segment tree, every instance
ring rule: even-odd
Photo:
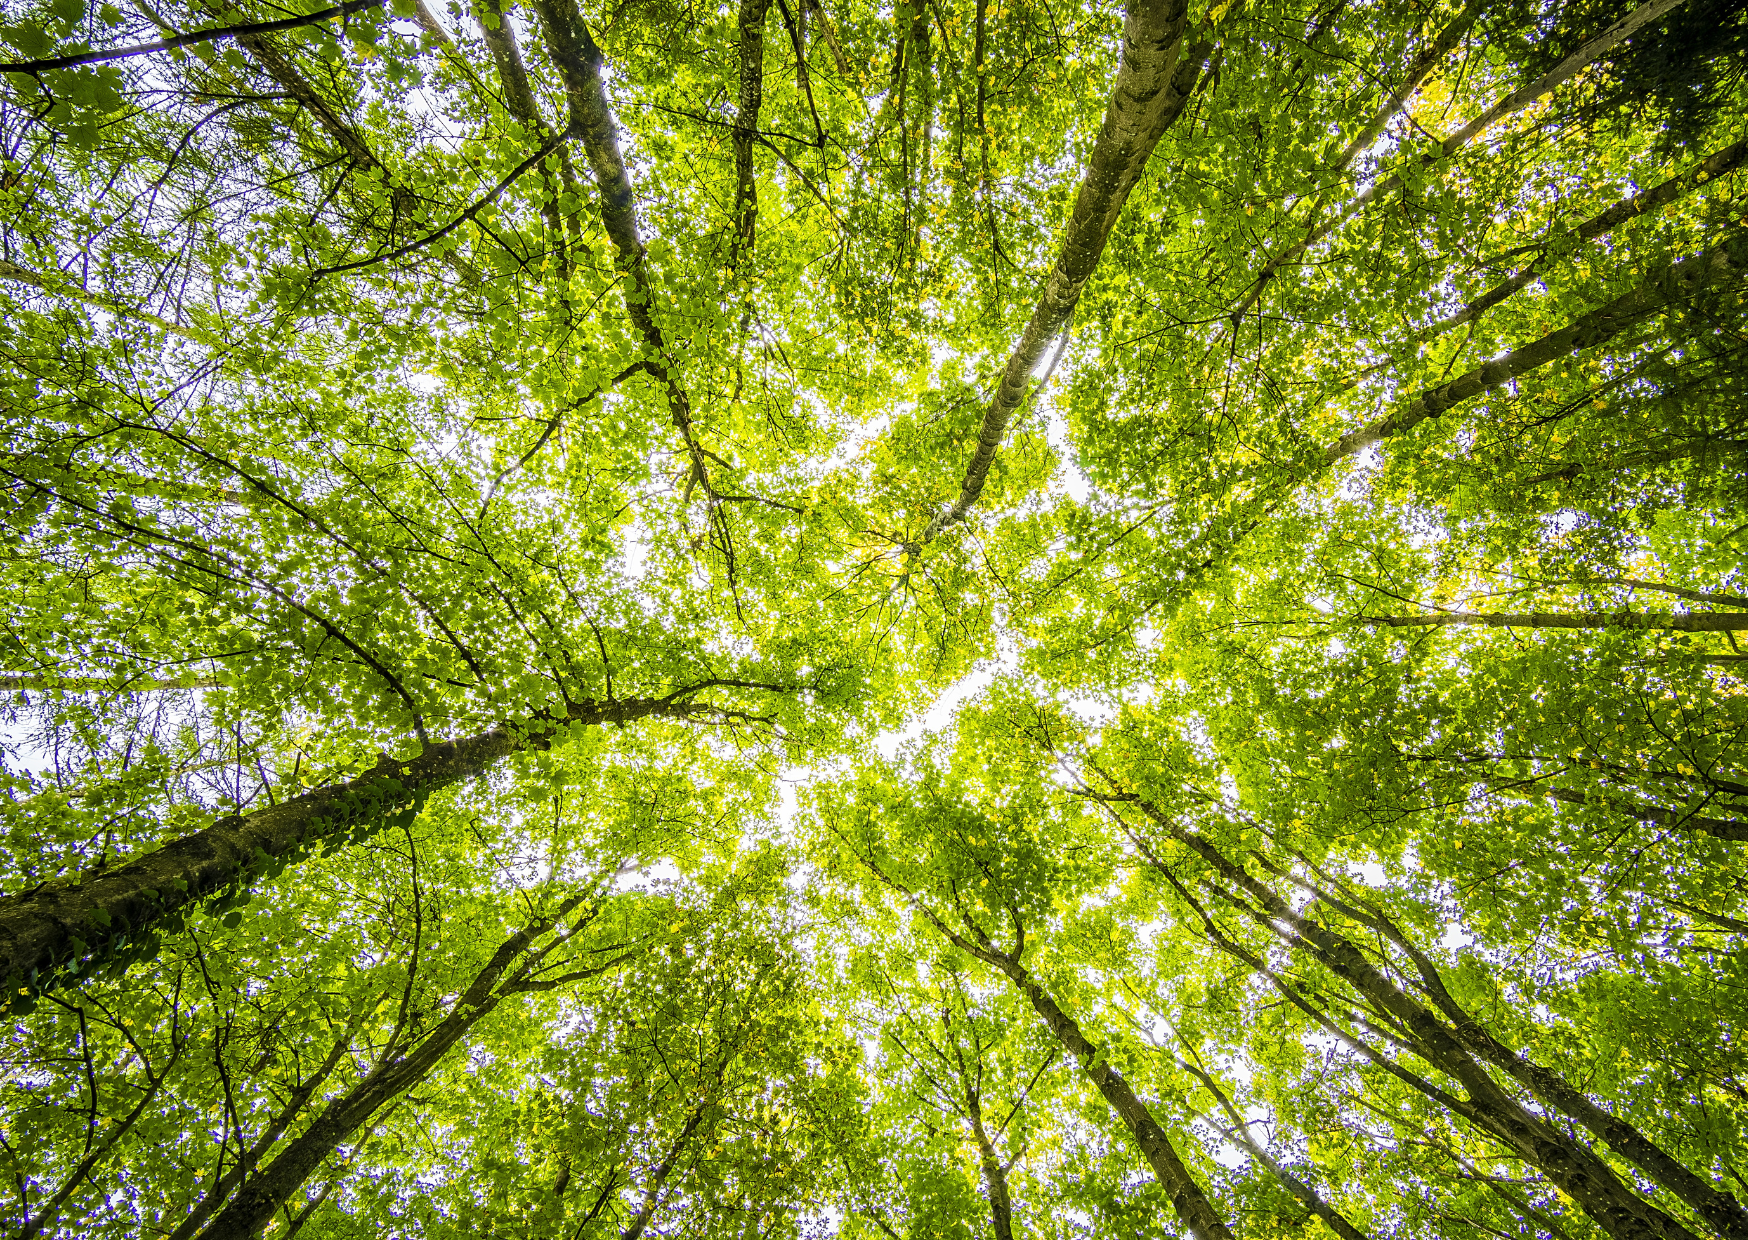
[[[0,810],[0,980],[11,1025],[0,1089],[0,1235],[653,1237],[1223,1236],[1737,1239],[1748,1233],[1741,965],[1748,802],[1744,523],[1746,16],[1720,0],[1258,0],[1067,5],[1037,0],[296,3],[20,1],[0,19]]]

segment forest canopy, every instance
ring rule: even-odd
[[[5,0],[0,18],[0,1237],[551,1238],[1748,1240],[1748,7],[1739,0],[160,0]]]

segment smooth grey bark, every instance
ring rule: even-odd
[[[692,1110],[663,1160],[654,1168],[645,1184],[638,1207],[620,1234],[622,1240],[639,1240],[652,1220],[659,1204],[661,1193],[677,1162],[703,1121],[704,1112],[702,1104]]]
[[[292,1140],[258,1176],[244,1184],[197,1240],[247,1240],[259,1234],[276,1213],[347,1137],[383,1107],[429,1075],[448,1051],[505,998],[533,989],[548,989],[555,983],[529,980],[529,973],[551,948],[531,953],[533,940],[546,933],[586,899],[580,895],[567,898],[552,915],[536,919],[501,944],[460,997],[449,1014],[424,1040],[405,1054],[382,1062],[347,1092],[331,1101],[309,1127]],[[615,962],[567,976],[566,981],[603,972],[619,963]]]
[[[1189,21],[1187,0],[1134,0],[1125,11],[1121,60],[1115,83],[1058,256],[1028,324],[1007,361],[996,392],[983,411],[976,447],[968,464],[957,500],[931,520],[917,541],[924,544],[964,518],[980,496],[1011,419],[1025,401],[1034,372],[1050,344],[1064,333],[1083,289],[1095,269],[1122,210],[1160,138],[1185,109],[1214,45],[1203,41],[1185,51],[1181,43]]]
[[[1748,613],[1738,614],[1712,612],[1684,614],[1623,611],[1616,612],[1499,614],[1485,613],[1447,612],[1416,616],[1362,616],[1354,618],[1356,623],[1393,627],[1475,626],[1550,629],[1595,629],[1610,628],[1694,632],[1722,632],[1748,629]]]
[[[30,692],[123,693],[165,692],[217,688],[221,682],[212,678],[171,679],[167,678],[146,678],[118,681],[110,678],[89,676],[59,676],[52,674],[11,673],[0,675],[0,691]]]
[[[1084,1073],[1115,1110],[1171,1200],[1177,1216],[1198,1240],[1233,1240],[1232,1233],[1181,1160],[1163,1128],[1120,1073],[1115,1070],[1086,1037],[1078,1025],[1020,962],[1018,951],[1011,956],[995,951],[992,945],[978,955],[1001,970],[1028,999],[1055,1037],[1080,1061]]]
[[[225,348],[224,341],[192,326],[175,323],[142,309],[130,307],[88,291],[80,284],[60,273],[48,277],[0,258],[0,278],[27,285],[49,295],[63,297],[96,307],[114,315],[137,320],[210,348]]]
[[[1344,435],[1320,453],[1323,464],[1332,464],[1438,416],[1462,402],[1537,369],[1558,358],[1604,343],[1630,326],[1682,304],[1708,286],[1729,281],[1740,282],[1748,266],[1748,233],[1736,233],[1711,249],[1659,268],[1640,286],[1558,330],[1485,363],[1456,378],[1415,395],[1386,417]]]
[[[1133,804],[1254,904],[1233,898],[1234,905],[1268,931],[1306,952],[1357,991],[1398,1026],[1392,1036],[1410,1046],[1416,1054],[1460,1083],[1468,1099],[1450,1099],[1451,1109],[1486,1128],[1544,1174],[1616,1240],[1696,1240],[1689,1228],[1630,1189],[1600,1157],[1510,1095],[1476,1060],[1479,1027],[1466,1017],[1462,1026],[1451,1025],[1397,986],[1350,940],[1300,912],[1201,835],[1186,829],[1141,796],[1126,792],[1109,795],[1092,793],[1101,800]],[[1559,1107],[1564,1094],[1540,1095],[1557,1076],[1516,1055],[1502,1063],[1483,1053],[1547,1105]],[[1699,1210],[1701,1204],[1682,1192],[1700,1181],[1683,1167],[1684,1176],[1663,1185]],[[1129,835],[1151,867],[1170,873],[1147,843],[1131,830]],[[1618,1119],[1614,1123],[1638,1136],[1638,1149],[1657,1147]],[[1658,1149],[1657,1165],[1681,1165]],[[1731,1228],[1723,1233],[1735,1240],[1743,1234]],[[1661,1182],[1658,1171],[1647,1165],[1644,1169]],[[1634,1155],[1617,1144],[1616,1150],[1630,1159]],[[1228,899],[1234,893],[1215,886]]]
[[[383,816],[412,807],[422,794],[475,777],[512,752],[546,743],[554,725],[542,720],[520,730],[506,727],[428,745],[418,757],[399,762],[385,756],[368,772],[348,781],[320,788],[244,815],[225,815],[207,827],[96,875],[59,880],[25,892],[0,897],[0,978],[10,979],[13,987],[48,984],[58,963],[75,963],[89,953],[119,950],[138,940],[164,918],[248,877],[260,862],[288,857],[301,847],[351,827],[361,795],[373,800],[373,812]],[[583,724],[624,723],[651,717],[685,718],[700,709],[683,690],[666,698],[576,703],[561,722]]]

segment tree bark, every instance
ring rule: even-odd
[[[290,60],[282,54],[266,34],[251,34],[238,37],[238,41],[273,80],[305,109],[341,148],[354,165],[371,168],[382,176],[388,189],[395,217],[386,233],[393,238],[398,226],[410,220],[419,205],[419,197],[406,187],[395,182],[389,170],[359,135],[319,93]],[[467,285],[477,286],[481,280],[479,273],[461,254],[449,251],[442,258]]]
[[[1649,23],[1662,17],[1685,0],[1649,0],[1537,79],[1500,100],[1420,159],[1424,168],[1448,158],[1502,118],[1523,109],[1558,87]],[[1340,213],[1322,225],[1312,227],[1304,239],[1269,261],[1251,286],[1251,291],[1233,316],[1234,320],[1255,301],[1263,286],[1283,266],[1326,237],[1371,202],[1400,189],[1403,181],[1398,173],[1377,180],[1350,201]]]
[[[1309,1210],[1316,1215],[1342,1240],[1371,1240],[1368,1236],[1352,1225],[1347,1218],[1327,1203],[1315,1189],[1273,1158],[1268,1151],[1251,1137],[1243,1119],[1226,1094],[1209,1074],[1180,1059],[1177,1066],[1194,1075],[1212,1094],[1233,1125],[1228,1135],[1238,1142]]]
[[[351,1047],[355,1026],[350,1028],[337,1040],[328,1057],[305,1081],[292,1091],[286,1103],[232,1168],[217,1179],[189,1214],[168,1236],[166,1240],[189,1240],[231,1192],[253,1168],[260,1158],[301,1115],[313,1096]]]
[[[1318,896],[1341,913],[1377,930],[1407,953],[1427,993],[1449,1021],[1458,1041],[1485,1060],[1502,1069],[1545,1105],[1568,1114],[1682,1200],[1728,1240],[1748,1240],[1748,1214],[1734,1197],[1713,1187],[1638,1131],[1636,1127],[1607,1112],[1557,1073],[1502,1045],[1450,995],[1435,964],[1388,918],[1374,910],[1363,912],[1321,891]],[[1582,800],[1582,794],[1550,789],[1550,794],[1561,800]]]
[[[1748,138],[1715,153],[1680,175],[1614,204],[1572,230],[1573,235],[1586,243],[1605,235],[1626,221],[1664,206],[1694,189],[1742,165],[1748,158]],[[1512,276],[1496,285],[1457,312],[1422,329],[1417,335],[1421,340],[1431,338],[1473,320],[1527,285],[1540,274],[1539,263],[1531,262]]]
[[[541,113],[528,76],[521,50],[508,17],[498,0],[486,0],[487,11],[498,16],[498,24],[494,27],[481,20],[480,28],[498,74],[506,107],[515,118],[534,131],[543,144],[553,137],[551,128]],[[541,172],[549,192],[549,199],[542,204],[542,212],[559,252],[561,281],[568,282],[570,269],[569,254],[564,242],[568,232],[572,241],[580,240],[580,233],[571,217],[562,216],[548,169],[543,165]],[[567,147],[561,145],[556,152],[560,183],[567,192],[577,193],[575,172]]]
[[[1468,1096],[1465,1112],[1541,1171],[1615,1240],[1697,1240],[1683,1224],[1630,1190],[1602,1159],[1508,1094],[1474,1058],[1456,1031],[1385,976],[1350,940],[1302,914],[1204,838],[1178,825],[1150,802],[1129,792],[1108,799],[1133,803],[1177,841],[1189,848],[1234,888],[1245,893],[1257,906],[1235,900],[1236,906],[1270,932],[1303,949],[1395,1021],[1416,1054],[1460,1083]],[[1153,850],[1134,833],[1130,834],[1150,865],[1170,874]]]
[[[248,1240],[259,1233],[278,1210],[350,1134],[386,1104],[429,1075],[446,1053],[503,1000],[518,991],[518,984],[533,961],[525,956],[534,938],[546,933],[585,899],[575,895],[564,901],[553,915],[535,920],[501,944],[446,1017],[419,1045],[405,1055],[381,1064],[345,1094],[333,1100],[307,1129],[287,1145],[266,1169],[245,1185],[203,1232],[198,1240]],[[525,959],[505,979],[520,957]]]
[[[1714,248],[1660,268],[1637,288],[1560,329],[1482,365],[1453,380],[1421,392],[1384,418],[1344,435],[1321,453],[1325,464],[1332,464],[1443,413],[1456,405],[1562,357],[1604,343],[1628,327],[1678,305],[1711,284],[1729,279],[1740,281],[1748,265],[1748,233],[1736,233]]]
[[[967,1090],[968,1116],[978,1148],[981,1172],[986,1188],[986,1196],[991,1210],[992,1228],[996,1240],[1013,1240],[1012,1215],[1012,1202],[1006,1172],[984,1125],[980,1100],[976,1092]]]
[[[1356,623],[1393,627],[1434,627],[1451,625],[1551,629],[1599,629],[1613,627],[1631,629],[1692,632],[1722,632],[1748,629],[1748,613],[1739,614],[1712,612],[1682,614],[1620,611],[1613,612],[1504,614],[1448,612],[1417,616],[1356,616]]]
[[[1337,158],[1327,175],[1335,179],[1345,173],[1359,155],[1372,146],[1389,122],[1419,87],[1426,77],[1455,47],[1472,26],[1486,0],[1470,0],[1467,4],[1410,66],[1403,81]],[[1313,203],[1306,228],[1306,237],[1267,261],[1232,314],[1234,320],[1240,319],[1259,298],[1281,267],[1291,262],[1328,230],[1319,231],[1322,214],[1333,189],[1324,189]]]
[[[137,945],[160,921],[220,890],[255,876],[259,866],[355,826],[362,804],[375,819],[410,809],[425,793],[475,777],[509,754],[545,743],[552,725],[540,722],[520,731],[505,727],[428,745],[420,756],[400,763],[385,756],[369,771],[349,781],[311,791],[245,815],[225,815],[208,827],[90,878],[57,881],[30,891],[0,897],[0,977],[8,978],[13,996],[24,986],[39,991],[74,976],[80,962]],[[669,698],[575,703],[564,722],[588,724],[624,723],[648,717],[685,718],[699,708],[672,694]]]
[[[620,1234],[622,1240],[639,1240],[649,1225],[660,1202],[660,1195],[678,1159],[703,1121],[703,1104],[692,1110],[681,1130],[675,1138],[662,1162],[655,1167],[644,1187],[638,1208]]]
[[[918,541],[924,544],[964,517],[980,496],[1009,423],[1026,398],[1033,373],[1051,342],[1064,332],[1084,286],[1095,269],[1128,196],[1144,172],[1149,156],[1169,126],[1181,115],[1198,82],[1212,43],[1200,42],[1185,52],[1181,42],[1189,20],[1186,0],[1133,0],[1125,12],[1122,55],[1115,84],[1058,256],[1028,324],[1006,363],[997,391],[983,411],[976,448],[967,467],[958,499],[930,521]]]
[[[976,943],[955,931],[927,907],[920,909],[935,928],[961,949],[999,970],[1025,995],[1053,1035],[1079,1062],[1085,1075],[1117,1113],[1172,1202],[1176,1214],[1197,1240],[1234,1240],[1233,1235],[1183,1163],[1165,1131],[1126,1081],[1088,1040],[1077,1024],[1022,964],[1023,939],[1011,953],[999,950],[979,929]]]
[[[1024,993],[1052,1033],[1080,1061],[1083,1071],[1120,1117],[1171,1200],[1177,1216],[1198,1240],[1232,1240],[1232,1234],[1183,1164],[1167,1134],[1121,1075],[1104,1060],[1073,1019],[1017,960],[996,952],[988,958]]]
[[[1724,840],[1748,840],[1748,822],[1720,819],[1598,795],[1563,789],[1546,789],[1544,794],[1555,800],[1576,805],[1600,805],[1633,818],[1678,830],[1702,832]],[[1744,1231],[1744,1240],[1748,1240],[1748,1230]]]
[[[184,680],[164,678],[147,678],[120,681],[104,677],[80,676],[58,676],[51,673],[27,674],[0,674],[0,691],[26,692],[129,693],[187,691],[217,688],[221,682],[212,678],[191,678]]]
[[[743,255],[750,253],[754,248],[758,207],[753,151],[763,94],[764,24],[771,0],[741,0],[738,15],[740,79],[733,138],[736,178],[736,188],[732,214],[734,234],[730,249],[730,269],[737,268]]]
[[[1709,457],[1715,454],[1748,450],[1748,441],[1737,439],[1701,439],[1670,448],[1633,453],[1612,459],[1592,462],[1578,461],[1522,479],[1518,485],[1527,486],[1556,481],[1573,479],[1587,472],[1610,471],[1639,468],[1699,457]]]
[[[654,295],[645,245],[641,237],[635,194],[621,152],[617,126],[600,73],[603,57],[588,31],[575,0],[533,0],[549,52],[563,82],[570,110],[569,132],[581,139],[599,192],[602,223],[615,249],[617,266],[624,274],[624,304],[633,327],[655,356],[646,359],[645,368],[665,389],[672,422],[684,440],[694,480],[701,480],[712,495],[706,467],[707,455],[695,439],[689,394],[680,381],[678,364],[653,313]]]
[[[138,320],[168,333],[174,334],[210,348],[221,349],[226,347],[221,339],[199,329],[172,322],[142,309],[133,308],[90,292],[82,286],[58,272],[50,278],[0,258],[0,278],[28,285],[50,295],[63,297],[89,305],[116,316]]]

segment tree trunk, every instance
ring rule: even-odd
[[[1738,614],[1710,612],[1680,614],[1622,611],[1618,612],[1499,614],[1448,612],[1417,616],[1356,616],[1356,623],[1394,627],[1417,627],[1454,625],[1551,629],[1597,629],[1614,627],[1632,629],[1691,632],[1720,632],[1748,629],[1748,613]]]
[[[1572,230],[1580,240],[1588,242],[1606,234],[1623,223],[1642,214],[1659,209],[1694,189],[1740,166],[1748,157],[1748,138],[1717,152],[1681,174],[1632,196],[1618,201]],[[1430,325],[1416,335],[1421,339],[1431,338],[1473,320],[1527,285],[1540,274],[1539,263],[1532,262],[1455,313]]]
[[[977,443],[956,501],[931,521],[918,541],[925,543],[963,518],[980,496],[1009,422],[1026,397],[1034,370],[1050,345],[1065,329],[1084,286],[1095,269],[1123,207],[1160,138],[1186,107],[1213,45],[1202,42],[1180,55],[1189,12],[1186,0],[1133,0],[1125,12],[1122,54],[1114,88],[1057,259],[1030,320],[1008,360],[997,391],[983,412]]]
[[[1321,891],[1318,895],[1335,910],[1377,930],[1408,954],[1427,993],[1449,1021],[1457,1040],[1483,1059],[1504,1070],[1544,1104],[1575,1119],[1683,1201],[1728,1240],[1748,1240],[1748,1214],[1732,1195],[1718,1190],[1640,1133],[1634,1126],[1608,1113],[1557,1073],[1502,1045],[1450,995],[1435,964],[1389,919],[1379,912],[1362,912]],[[1557,799],[1583,801],[1582,794],[1550,789]]]
[[[621,1240],[639,1240],[652,1220],[660,1201],[660,1195],[677,1161],[703,1121],[703,1103],[693,1109],[662,1162],[655,1167],[644,1187],[639,1207],[621,1233]]]
[[[1414,397],[1382,419],[1344,435],[1323,451],[1323,461],[1329,465],[1444,413],[1457,404],[1535,370],[1556,359],[1604,343],[1628,327],[1677,306],[1710,284],[1733,279],[1739,282],[1748,266],[1748,234],[1738,232],[1714,248],[1660,268],[1637,288],[1564,327]]]
[[[968,1092],[967,1098],[970,1121],[979,1152],[980,1167],[986,1188],[986,1196],[991,1210],[992,1228],[996,1240],[1013,1240],[1011,1196],[1005,1168],[1000,1161],[993,1143],[984,1126],[980,1102],[975,1092]]]
[[[1232,1233],[1184,1165],[1166,1133],[1124,1078],[1100,1055],[1075,1022],[1020,962],[1021,946],[1010,953],[1001,952],[985,937],[977,944],[959,934],[926,907],[921,910],[933,926],[958,947],[1002,972],[1028,999],[1060,1044],[1079,1060],[1084,1073],[1119,1116],[1172,1202],[1176,1214],[1197,1240],[1233,1240]]]
[[[254,880],[270,862],[290,860],[307,845],[409,810],[428,792],[478,776],[508,754],[545,742],[551,725],[540,723],[520,731],[505,727],[429,745],[418,757],[400,763],[385,756],[368,772],[352,780],[308,792],[245,815],[225,815],[208,827],[85,880],[59,880],[27,892],[0,897],[0,976],[8,979],[13,997],[23,988],[37,993],[107,962],[132,959],[151,944],[150,933],[164,919],[229,886]],[[665,698],[575,704],[565,722],[587,724],[622,723],[649,717],[685,718],[697,708],[675,695]]]
[[[285,1105],[229,1171],[220,1176],[188,1215],[168,1236],[166,1240],[190,1240],[216,1209],[251,1170],[263,1155],[302,1114],[310,1099],[349,1050],[356,1027],[356,1023],[337,1040],[328,1057],[310,1076],[291,1093]]]
[[[730,268],[737,268],[743,255],[751,253],[754,248],[758,207],[753,150],[763,93],[764,22],[771,0],[741,0],[738,19],[740,39],[740,82],[733,136],[735,157],[736,187],[732,213],[734,233],[730,251]]]
[[[412,1052],[380,1065],[345,1094],[333,1100],[307,1129],[287,1145],[266,1169],[242,1188],[197,1240],[248,1240],[259,1233],[279,1210],[346,1138],[383,1106],[429,1075],[446,1053],[506,997],[517,992],[517,983],[529,962],[525,960],[503,985],[500,981],[539,935],[543,935],[585,899],[576,895],[563,902],[554,914],[531,923],[502,943],[459,999],[450,1014]]]
[[[1662,17],[1685,0],[1650,0],[1581,47],[1541,77],[1500,100],[1420,159],[1423,169],[1447,159],[1502,118],[1523,109],[1560,86],[1649,23]],[[1313,226],[1304,239],[1269,261],[1251,286],[1251,291],[1233,316],[1234,320],[1253,304],[1261,289],[1277,270],[1323,239],[1373,201],[1401,190],[1402,180],[1398,173],[1377,180],[1353,198],[1339,214],[1320,226]]]
[[[1600,805],[1641,821],[1651,822],[1676,830],[1697,831],[1728,840],[1748,840],[1748,822],[1720,819],[1598,795],[1563,789],[1546,789],[1545,794],[1554,800],[1577,805]],[[1744,1240],[1748,1240],[1748,1232],[1744,1232]]]
[[[497,25],[492,26],[482,20],[479,24],[483,38],[493,58],[506,108],[545,144],[553,138],[551,127],[541,113],[529,79],[523,56],[508,15],[498,0],[486,0],[486,11],[499,17]],[[541,172],[550,196],[540,207],[558,252],[560,283],[568,282],[570,269],[569,253],[565,243],[567,227],[572,243],[581,240],[574,218],[562,216],[557,199],[558,186],[553,185],[549,169],[543,165]],[[578,187],[567,146],[560,146],[556,154],[560,186],[576,195]]]
[[[1208,1073],[1180,1059],[1177,1066],[1195,1076],[1212,1094],[1233,1125],[1228,1135],[1239,1143],[1309,1210],[1316,1215],[1342,1240],[1371,1240],[1330,1205],[1308,1184],[1278,1162],[1250,1136],[1243,1119],[1226,1094]]]
[[[1111,799],[1132,802],[1176,839],[1206,861],[1223,879],[1258,903],[1256,908],[1240,900],[1234,903],[1268,930],[1302,948],[1396,1022],[1414,1053],[1458,1081],[1468,1094],[1473,1118],[1542,1172],[1616,1240],[1697,1240],[1683,1224],[1627,1188],[1601,1158],[1525,1107],[1505,1091],[1471,1055],[1454,1031],[1380,972],[1349,939],[1304,916],[1198,834],[1182,828],[1151,803],[1130,793]],[[1138,836],[1131,836],[1150,864],[1164,871],[1163,864]]]
[[[1103,1059],[1075,1022],[1017,960],[995,952],[985,958],[996,964],[1025,995],[1061,1044],[1079,1059],[1085,1074],[1117,1113],[1168,1194],[1180,1220],[1198,1240],[1232,1240],[1232,1234],[1184,1165],[1165,1131],[1122,1076]]]
[[[1478,18],[1486,0],[1471,0],[1410,66],[1402,82],[1342,152],[1324,175],[1333,180],[1342,176],[1358,156],[1373,145],[1389,123],[1426,78],[1456,46]],[[1281,268],[1296,259],[1305,249],[1352,212],[1347,212],[1327,226],[1323,226],[1322,215],[1334,185],[1318,195],[1309,213],[1305,238],[1269,259],[1250,285],[1249,290],[1230,316],[1236,323],[1255,303]]]
[[[702,480],[710,494],[705,453],[694,437],[689,394],[680,381],[678,363],[653,315],[654,295],[645,246],[641,238],[635,194],[622,155],[617,126],[600,73],[603,57],[588,31],[575,0],[533,0],[550,55],[562,79],[570,110],[569,133],[582,141],[599,193],[602,223],[615,249],[617,267],[625,273],[624,298],[627,314],[635,330],[656,356],[645,360],[645,368],[665,389],[671,421],[684,439],[694,481]]]

